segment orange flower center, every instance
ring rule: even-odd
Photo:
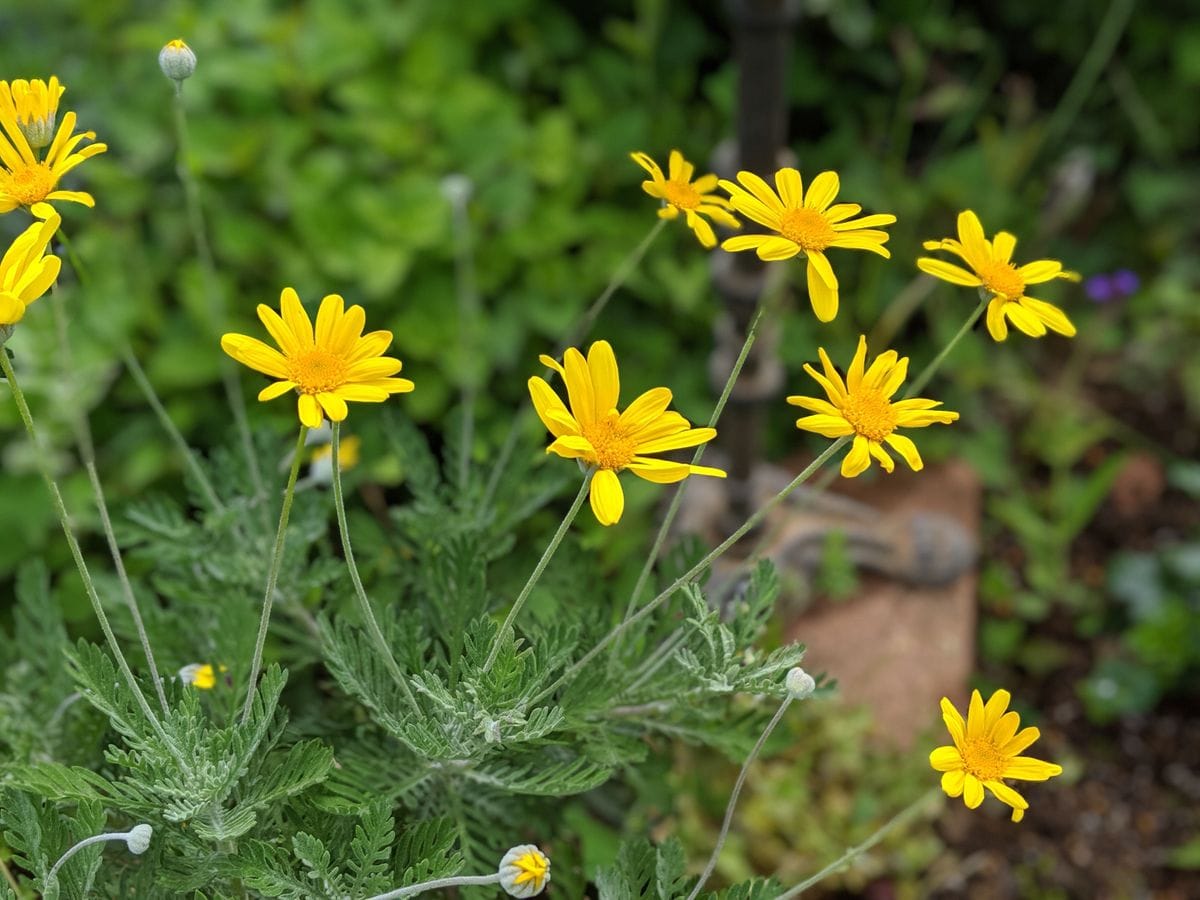
[[[344,359],[319,346],[288,359],[288,379],[296,383],[301,393],[312,394],[332,391],[345,384],[347,367]]]
[[[662,188],[668,202],[675,207],[682,209],[696,209],[702,202],[701,196],[690,183],[678,181],[666,181]]]
[[[811,208],[786,209],[781,218],[780,234],[798,245],[805,251],[824,251],[835,238],[836,234],[823,214]]]
[[[1012,264],[996,261],[992,261],[981,268],[977,273],[989,291],[1010,300],[1016,299],[1022,296],[1026,285]]]
[[[897,423],[897,416],[889,399],[877,390],[860,390],[849,395],[841,407],[842,414],[858,434],[872,441],[881,442],[894,431]]]
[[[610,412],[607,416],[584,427],[581,432],[595,450],[594,459],[588,460],[601,468],[619,471],[626,467],[632,460],[636,453],[636,443],[627,431],[619,425],[617,412]]]
[[[41,201],[53,190],[56,180],[49,166],[44,161],[32,165],[22,164],[6,174],[0,170],[0,189],[18,202],[21,206],[28,206]]]
[[[1008,760],[992,740],[985,738],[967,738],[964,743],[962,754],[966,770],[981,781],[998,781],[1002,779]]]

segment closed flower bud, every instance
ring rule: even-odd
[[[143,823],[135,826],[129,831],[125,840],[129,851],[135,855],[139,855],[145,852],[148,848],[151,841],[153,830],[151,826]]]
[[[520,898],[532,897],[541,893],[550,880],[550,859],[534,845],[520,845],[509,850],[502,859],[498,871],[501,886],[509,896]]]
[[[181,39],[175,39],[166,44],[159,53],[158,61],[163,74],[173,81],[180,82],[188,78],[194,73],[197,62],[197,56],[188,45]]]
[[[815,680],[802,667],[795,667],[787,672],[785,684],[789,695],[795,700],[804,700],[813,694],[816,687]]]

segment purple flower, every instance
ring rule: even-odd
[[[1084,282],[1084,289],[1089,298],[1098,303],[1105,303],[1126,298],[1136,292],[1140,286],[1140,280],[1136,273],[1128,269],[1121,269],[1111,273],[1098,274],[1090,277]]]

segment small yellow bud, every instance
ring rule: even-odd
[[[158,58],[159,65],[164,75],[175,82],[179,83],[191,76],[195,70],[197,62],[197,56],[188,45],[181,39],[176,39],[167,43],[160,52]]]
[[[533,897],[542,892],[550,880],[550,859],[534,845],[521,845],[512,848],[506,853],[501,861],[498,872],[501,886],[509,896],[520,898]]]

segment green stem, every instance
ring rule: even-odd
[[[74,533],[60,490],[49,469],[48,458],[42,451],[27,402],[6,352],[0,346],[0,368],[8,382],[29,440],[34,448],[39,472],[49,492],[62,529],[91,605],[120,670],[143,713],[160,739],[173,748],[173,743],[168,739],[129,666],[112,629]]]
[[[877,844],[892,831],[913,819],[930,800],[941,794],[940,788],[934,788],[923,794],[911,804],[897,814],[863,842],[849,849],[839,858],[809,878],[777,897],[776,900],[790,900],[850,863]]]
[[[185,464],[189,469],[214,510],[221,511],[224,507],[188,444],[170,418],[142,367],[137,360],[130,345],[126,343],[121,349],[122,361],[130,372],[159,421],[180,452]],[[76,252],[66,233],[60,228],[56,237],[66,251],[80,285],[87,290],[91,288],[91,278]]]
[[[981,298],[980,302],[955,335],[939,353],[921,372],[912,382],[905,394],[904,399],[912,398],[920,392],[939,369],[946,358],[968,332],[972,329],[983,313],[991,299],[981,290]]]
[[[334,466],[334,505],[337,512],[337,530],[342,534],[342,556],[346,557],[346,565],[350,572],[350,581],[354,582],[354,596],[358,597],[360,611],[372,638],[383,655],[383,659],[414,711],[419,713],[420,709],[406,678],[381,629],[359,574],[359,566],[354,561],[354,551],[350,544],[350,530],[346,522],[346,502],[342,495],[342,466],[340,458],[342,442],[342,422],[334,422],[334,439],[331,462]]]
[[[501,646],[521,609],[565,536],[571,524],[578,514],[587,495],[595,470],[591,468],[584,478],[576,498],[525,584],[496,635],[482,670],[485,674],[490,670],[496,659]]]
[[[453,203],[453,223],[456,234],[456,293],[459,321],[458,326],[459,348],[463,370],[460,401],[463,408],[463,427],[458,463],[460,488],[465,489],[470,471],[471,457],[474,440],[476,390],[477,386],[474,366],[479,358],[477,334],[481,311],[475,285],[473,245],[466,199]]]
[[[262,665],[262,659],[278,577],[285,545],[287,527],[295,491],[295,486],[301,462],[308,428],[301,424],[286,487],[265,590],[262,611],[248,678],[246,698],[240,722],[245,726],[251,714],[258,676]]]
[[[1079,113],[1116,48],[1136,5],[1136,0],[1111,0],[1103,18],[1093,34],[1092,42],[1050,119],[1039,142],[1039,147],[1049,145],[1067,132]]]
[[[163,715],[169,714],[169,708],[162,682],[136,598],[129,579],[110,519],[102,486],[97,472],[94,440],[86,412],[72,408],[73,422],[78,448],[85,465],[116,572],[142,647]],[[70,338],[68,317],[57,285],[51,289],[51,304],[55,320],[63,379],[70,384],[74,379],[74,373],[70,368],[70,361],[74,359]],[[77,256],[60,229],[59,240],[66,249],[80,285],[85,286],[85,277]]]
[[[215,334],[225,314],[223,295],[220,288],[216,265],[209,241],[197,182],[188,163],[189,149],[189,136],[181,82],[176,82],[173,110],[177,146],[176,173],[184,191],[187,220],[204,278],[209,303],[205,308],[211,331]],[[233,415],[257,500],[266,516],[266,489],[249,426],[238,370],[231,359],[224,358],[222,362],[222,380],[228,403]]]
[[[714,848],[706,866],[694,888],[688,896],[687,900],[694,900],[715,869],[719,856],[727,838],[735,809],[750,768],[757,758],[766,742],[775,729],[793,700],[792,696],[788,694],[766,726],[744,762],[736,781],[726,808],[722,825]]]
[[[460,886],[482,886],[499,884],[501,880],[499,873],[485,876],[456,876],[432,880],[405,887],[383,894],[376,895],[368,900],[396,900],[426,892],[439,889]]]
[[[570,338],[561,347],[558,354],[560,357],[567,347],[573,346],[585,337],[612,297],[636,268],[668,221],[659,219],[642,240],[618,265],[605,288],[593,302],[573,330]],[[502,474],[516,446],[522,427],[532,413],[532,407],[525,405],[521,414],[515,417],[495,462],[480,506],[486,508],[490,503],[498,486]],[[554,370],[547,368],[542,377],[548,380],[555,374]]]
[[[153,683],[164,715],[169,715],[169,706],[148,636],[127,571],[124,565],[120,548],[113,528],[99,476],[94,459],[84,462],[92,488],[95,501],[101,518],[102,526],[122,591],[123,596],[129,609],[151,674]]]
[[[332,422],[332,478],[335,506],[343,552],[363,618],[372,637],[382,654],[388,668],[414,711],[419,713],[420,709],[408,684],[407,679],[397,662],[375,616],[373,609],[362,582],[355,560],[349,536],[340,471],[340,422]]]
[[[715,428],[756,339],[758,328],[768,304],[767,299],[769,295],[773,298],[787,280],[781,277],[776,280],[777,289],[773,291],[764,291],[750,324],[741,350],[732,368],[708,422],[708,428]],[[683,496],[688,482],[685,478],[677,487],[656,536],[649,555],[640,573],[627,605],[622,621],[627,621],[633,614],[641,594],[657,560],[682,503]],[[708,444],[701,444],[694,452],[691,465],[698,465]]]
[[[176,447],[185,465],[205,497],[211,509],[218,512],[223,511],[225,507],[191,447],[171,419],[144,370],[129,345],[125,344],[120,351],[123,363],[134,379],[161,425]]]
[[[836,440],[801,472],[790,483],[752,515],[724,541],[633,615],[612,629],[604,638],[568,669],[552,684],[533,699],[532,705],[551,695],[558,689],[576,676],[626,630],[653,612],[683,586],[690,583],[700,576],[714,560],[720,556],[751,530],[761,523],[771,510],[808,479],[850,440],[847,436]]]

